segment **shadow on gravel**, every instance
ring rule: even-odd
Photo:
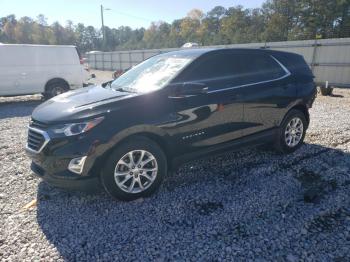
[[[306,143],[299,151],[287,156],[282,156],[270,151],[250,149],[239,152],[233,152],[203,160],[195,161],[186,165],[166,179],[160,191],[150,198],[127,202],[115,201],[103,193],[93,195],[77,192],[69,192],[51,187],[44,182],[39,183],[38,194],[37,221],[48,241],[54,246],[65,260],[113,260],[117,257],[121,260],[179,260],[195,256],[201,260],[215,260],[224,253],[228,257],[244,258],[255,246],[265,251],[259,251],[261,256],[269,259],[285,260],[289,251],[298,254],[312,252],[315,260],[328,253],[321,246],[308,244],[303,247],[304,243],[315,243],[312,239],[327,233],[339,234],[350,227],[350,211],[347,206],[350,202],[335,200],[349,195],[350,180],[349,175],[350,154],[336,149]],[[299,243],[297,248],[289,243]],[[202,253],[203,257],[198,254],[199,249]],[[334,235],[330,240],[333,244]]]
[[[42,101],[38,99],[34,100],[22,101],[10,101],[0,102],[0,119],[10,118],[15,117],[22,117],[29,116],[33,113],[32,112]]]
[[[343,98],[345,97],[342,95],[336,94],[332,94],[328,96],[332,97]]]

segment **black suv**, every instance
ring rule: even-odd
[[[152,57],[129,70],[114,81],[98,86],[84,88],[62,94],[38,106],[33,113],[29,128],[28,140],[26,149],[33,161],[31,167],[35,173],[50,183],[61,187],[90,189],[102,184],[106,191],[113,197],[124,200],[129,200],[149,195],[157,189],[168,170],[177,166],[185,160],[228,149],[235,149],[250,145],[263,144],[273,144],[281,153],[289,153],[301,146],[309,121],[309,110],[314,100],[316,91],[312,73],[301,55],[277,51],[253,49],[193,49],[165,53]]]

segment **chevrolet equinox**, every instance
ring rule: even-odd
[[[170,52],[151,57],[128,71],[115,80],[99,86],[92,86],[64,93],[45,102],[37,107],[33,112],[29,127],[26,151],[32,160],[31,169],[39,176],[53,185],[74,189],[92,189],[101,186],[113,197],[123,200],[129,200],[150,195],[158,188],[168,171],[189,159],[228,149],[235,149],[258,144],[272,144],[280,153],[290,153],[301,147],[309,121],[309,110],[315,98],[316,91],[312,73],[302,56],[285,52],[260,49],[193,49]]]

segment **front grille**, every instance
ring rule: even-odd
[[[33,128],[29,128],[28,133],[27,147],[32,150],[36,152],[40,152],[46,144],[48,142],[48,138],[45,134],[45,132]]]
[[[42,122],[32,119],[31,119],[30,123],[30,127],[38,128],[43,129],[45,129],[49,126],[48,125]]]

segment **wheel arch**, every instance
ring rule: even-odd
[[[68,89],[69,91],[70,86],[68,82],[65,79],[59,77],[53,78],[47,81],[44,87],[46,93],[48,87],[53,84],[56,83],[64,83]]]
[[[283,116],[279,119],[278,126],[280,126],[283,122],[283,121],[292,109],[293,110],[297,110],[303,113],[306,119],[307,123],[307,127],[309,126],[310,120],[310,116],[308,108],[305,104],[301,103],[297,103],[293,105],[292,105],[289,107],[288,108]]]
[[[151,140],[161,147],[166,157],[168,164],[169,164],[171,159],[170,152],[170,147],[165,138],[163,132],[159,132],[147,130],[136,130],[133,132],[125,132],[128,134],[124,136],[121,136],[111,144],[111,146],[106,150],[97,158],[89,172],[93,174],[97,174],[99,175],[102,168],[108,159],[108,156],[121,144],[129,140],[133,139],[133,137],[145,137]]]
[[[309,125],[310,121],[310,117],[308,107],[306,105],[302,104],[296,104],[298,105],[294,105],[292,108],[291,107],[288,111],[286,115],[292,110],[296,110],[301,111],[304,115],[307,121],[307,125]]]

